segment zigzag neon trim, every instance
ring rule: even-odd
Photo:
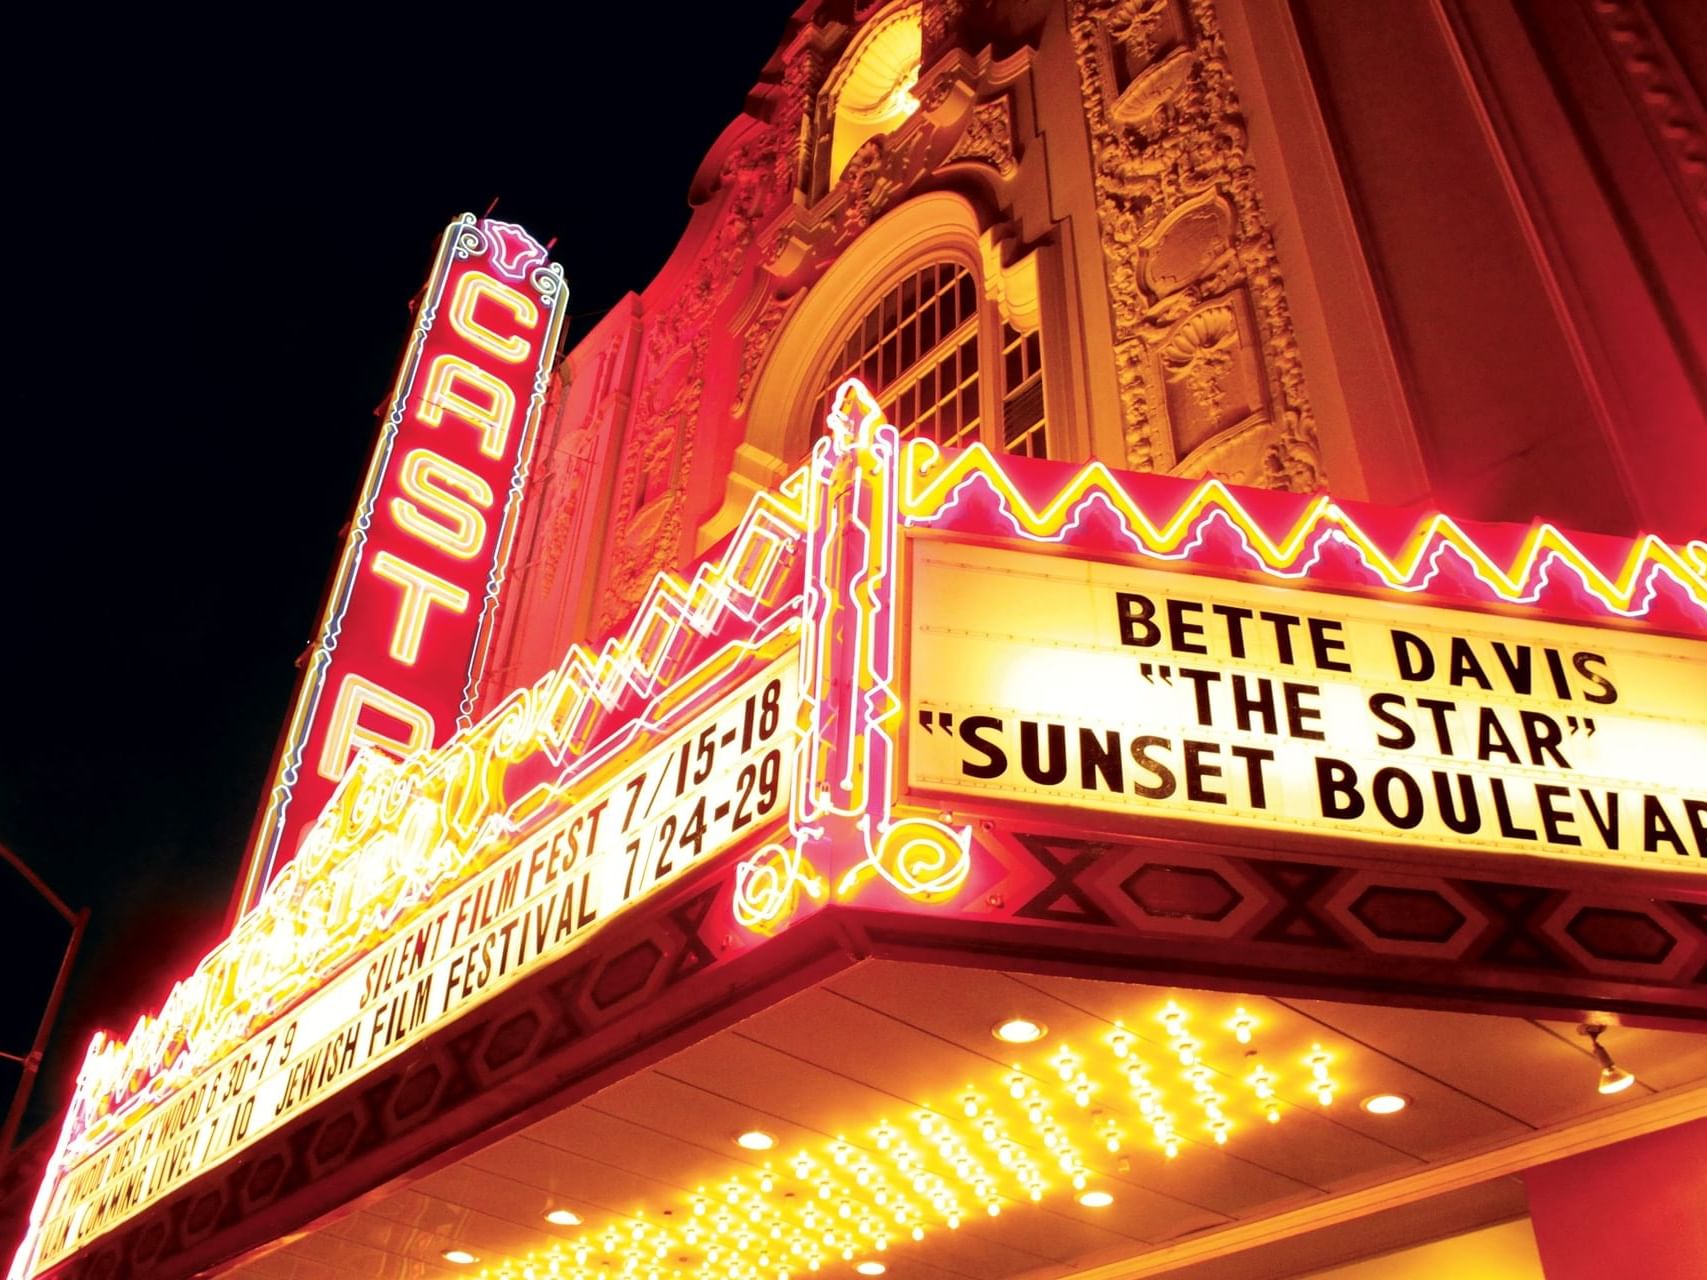
[[[1692,541],[1680,549],[1651,534],[1635,539],[1619,571],[1609,576],[1564,532],[1546,521],[1532,526],[1510,564],[1501,564],[1452,518],[1438,512],[1420,521],[1397,556],[1389,556],[1346,510],[1325,493],[1314,496],[1284,535],[1274,537],[1221,480],[1204,481],[1161,523],[1140,507],[1118,475],[1098,461],[1077,470],[1050,499],[1038,504],[1024,496],[998,457],[979,444],[947,458],[931,442],[914,440],[906,448],[901,504],[902,518],[911,526],[936,525],[977,479],[993,489],[1017,535],[1034,540],[1064,542],[1090,503],[1105,502],[1135,539],[1135,549],[1161,558],[1182,559],[1208,519],[1218,515],[1233,523],[1262,570],[1293,578],[1306,573],[1327,536],[1344,541],[1390,588],[1422,591],[1435,575],[1442,550],[1454,550],[1501,601],[1533,604],[1546,584],[1549,567],[1556,563],[1571,571],[1609,614],[1642,617],[1652,596],[1652,573],[1666,573],[1707,615],[1707,543]]]

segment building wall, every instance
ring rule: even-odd
[[[1442,509],[1467,516],[1691,538],[1707,529],[1707,145],[1699,97],[1703,43],[1694,9],[1663,0],[1385,0],[1378,13],[1352,0],[928,0],[909,6],[814,0],[795,13],[750,97],[691,180],[692,223],[659,277],[620,304],[565,358],[542,436],[485,690],[502,693],[556,662],[571,641],[597,641],[637,606],[656,572],[681,569],[727,534],[753,492],[781,481],[805,456],[853,329],[892,299],[901,314],[944,280],[972,279],[973,302],[942,313],[962,337],[958,357],[895,398],[897,423],[977,365],[977,389],[918,429],[989,443],[1121,466]],[[896,80],[917,40],[917,82]]]

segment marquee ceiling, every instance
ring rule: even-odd
[[[1597,1067],[1573,1025],[1317,1001],[1289,1000],[870,961],[716,1035],[607,1090],[244,1263],[231,1274],[262,1280],[392,1280],[533,1274],[621,1278],[624,1249],[668,1244],[659,1280],[699,1263],[722,1210],[753,1237],[736,1257],[809,1276],[804,1255],[786,1259],[789,1240],[809,1240],[827,1280],[854,1276],[856,1262],[882,1260],[892,1280],[1050,1280],[1075,1273],[1282,1276],[1523,1213],[1519,1168],[1618,1137],[1617,1120],[1707,1100],[1707,1036],[1616,1027],[1604,1042],[1640,1082],[1614,1098],[1596,1093]],[[1032,1046],[1002,1045],[990,1029],[1017,1014],[1044,1023],[1049,1034]],[[1359,1101],[1378,1092],[1405,1094],[1411,1105],[1393,1116],[1366,1113]],[[854,1232],[863,1217],[869,1230],[847,1260],[822,1231]],[[774,1151],[746,1152],[732,1139],[755,1128],[776,1136]],[[552,1227],[543,1216],[558,1207],[582,1216],[582,1226]],[[1100,1209],[1077,1202],[1083,1191],[1107,1191],[1113,1201]],[[445,1249],[465,1249],[479,1260],[459,1267],[444,1260]],[[879,1185],[896,1188],[881,1210],[874,1202]],[[918,1162],[895,1167],[908,1143]],[[602,1237],[623,1233],[608,1255]]]

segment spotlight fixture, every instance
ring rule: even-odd
[[[854,1268],[857,1273],[864,1276],[879,1276],[885,1273],[887,1268],[884,1263],[874,1260],[866,1260],[858,1263]]]
[[[471,1265],[479,1260],[477,1256],[466,1250],[458,1248],[452,1248],[443,1251],[441,1255],[446,1261],[456,1265]]]
[[[563,1208],[553,1208],[544,1215],[547,1222],[553,1225],[566,1227],[580,1225],[583,1220],[581,1216],[571,1210]]]
[[[1106,1190],[1086,1190],[1077,1197],[1078,1203],[1087,1208],[1104,1208],[1112,1204],[1114,1197]]]
[[[1395,1093],[1378,1093],[1364,1098],[1360,1104],[1361,1109],[1373,1115],[1383,1116],[1395,1114],[1405,1109],[1411,1101],[1406,1095]]]
[[[751,1151],[764,1151],[772,1149],[776,1144],[776,1140],[773,1135],[763,1130],[753,1129],[738,1134],[734,1140],[739,1147]]]
[[[1593,1056],[1601,1068],[1597,1086],[1598,1092],[1604,1095],[1613,1095],[1624,1091],[1636,1083],[1636,1077],[1628,1071],[1616,1065],[1607,1049],[1600,1044],[1599,1038],[1606,1028],[1602,1024],[1590,1023],[1578,1027],[1579,1033],[1588,1037],[1591,1043]]]
[[[1017,1044],[1026,1044],[1035,1042],[1043,1038],[1047,1033],[1045,1024],[1023,1017],[1013,1017],[996,1024],[992,1031],[994,1037],[1006,1043]]]

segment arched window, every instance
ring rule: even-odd
[[[1023,333],[999,317],[1000,346],[995,370],[986,369],[984,321],[993,310],[983,302],[973,269],[949,259],[917,268],[885,290],[842,340],[821,382],[814,422],[825,422],[835,390],[849,377],[859,377],[878,399],[888,421],[905,437],[922,436],[948,448],[982,442],[994,450],[1037,457],[1047,456],[1041,347],[1037,332]]]

